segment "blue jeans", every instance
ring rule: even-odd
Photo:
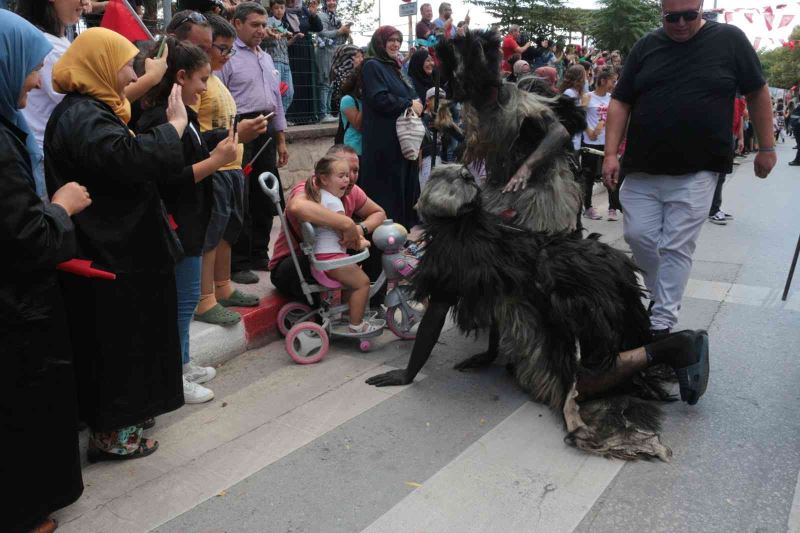
[[[284,111],[286,113],[293,100],[294,92],[293,80],[290,65],[282,62],[276,62],[275,65],[280,75],[280,79],[288,85],[288,91],[281,97]]]
[[[331,84],[320,80],[319,84],[320,104],[320,114],[321,118],[323,118],[331,113],[331,103],[332,89]]]
[[[190,324],[200,297],[202,256],[190,256],[185,258],[176,264],[175,271],[177,291],[177,308],[179,340],[180,340],[183,365],[190,362]]]

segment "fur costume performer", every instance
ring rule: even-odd
[[[625,459],[653,456],[668,462],[672,451],[660,442],[660,408],[639,398],[667,400],[667,392],[641,372],[650,365],[666,363],[679,371],[681,397],[693,405],[705,391],[708,378],[708,348],[706,332],[681,332],[638,349],[650,340],[649,320],[641,299],[636,267],[625,254],[599,242],[594,236],[583,240],[565,232],[555,233],[533,232],[512,226],[483,208],[480,190],[468,170],[455,164],[436,167],[416,206],[425,223],[423,255],[411,280],[418,300],[429,299],[430,303],[417,335],[408,368],[372,377],[366,382],[378,386],[410,383],[426,361],[440,333],[447,311],[452,308],[457,325],[464,332],[475,332],[496,322],[500,355],[507,359],[517,382],[532,398],[562,412],[568,433],[566,441],[587,452]],[[486,353],[471,357],[455,366],[460,369],[489,365],[497,354]],[[623,372],[624,353],[634,354],[640,361]],[[584,383],[599,383],[592,392]],[[605,396],[591,398],[598,391]]]
[[[463,36],[444,41],[437,46],[437,55],[441,62],[442,77],[447,80],[453,100],[463,103],[463,117],[466,148],[463,162],[467,164],[484,162],[487,176],[483,194],[484,206],[488,211],[502,215],[507,221],[535,231],[555,232],[575,229],[582,203],[581,190],[573,175],[570,135],[585,128],[585,113],[566,97],[547,98],[521,90],[516,85],[503,82],[500,77],[501,50],[499,33],[493,31],[479,32],[469,31]]]

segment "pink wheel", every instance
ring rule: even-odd
[[[292,327],[303,319],[307,314],[311,312],[311,308],[307,305],[297,302],[291,302],[284,305],[279,311],[277,318],[277,325],[281,335],[286,336]]]
[[[299,364],[310,364],[317,363],[325,357],[329,348],[329,338],[327,332],[320,325],[313,322],[301,322],[296,324],[289,330],[285,340],[285,346],[288,353],[293,360]]]
[[[368,352],[371,348],[371,342],[367,340],[363,340],[359,342],[359,347],[362,352]]]

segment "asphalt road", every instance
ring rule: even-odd
[[[279,342],[247,353],[222,367],[213,384],[217,400],[160,417],[153,433],[163,445],[153,457],[123,465],[99,464],[86,469],[87,490],[81,501],[58,514],[64,531],[257,532],[636,532],[640,531],[767,532],[800,531],[800,416],[796,413],[800,402],[800,278],[786,303],[779,300],[800,227],[796,219],[800,197],[800,169],[786,166],[793,154],[789,143],[779,146],[779,165],[767,181],[753,177],[752,161],[743,161],[725,187],[723,209],[736,217],[725,226],[705,225],[695,257],[695,265],[681,314],[680,327],[709,329],[712,351],[710,388],[697,406],[667,404],[662,440],[674,450],[673,462],[623,462],[592,457],[564,445],[560,417],[527,399],[499,364],[482,372],[460,373],[451,369],[455,362],[482,349],[487,339],[465,338],[449,326],[419,380],[407,387],[377,390],[364,384],[364,378],[406,363],[412,344],[384,335],[373,352],[361,354],[352,343],[335,341],[329,357],[310,368],[293,365]],[[623,250],[622,222],[600,221],[587,224]],[[602,197],[594,197],[604,214]]]

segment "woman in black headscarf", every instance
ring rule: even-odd
[[[419,221],[413,208],[419,196],[418,161],[405,159],[397,137],[396,120],[407,108],[412,108],[420,116],[422,112],[422,104],[412,87],[402,78],[399,51],[403,35],[395,27],[381,26],[374,34],[367,51],[366,58],[361,71],[364,102],[362,125],[363,153],[359,185],[363,188],[367,195],[385,210],[388,217],[410,229]]]
[[[408,74],[414,86],[415,91],[422,102],[425,102],[427,91],[434,86],[433,72],[436,64],[427,49],[423,48],[414,53],[409,61]]]

